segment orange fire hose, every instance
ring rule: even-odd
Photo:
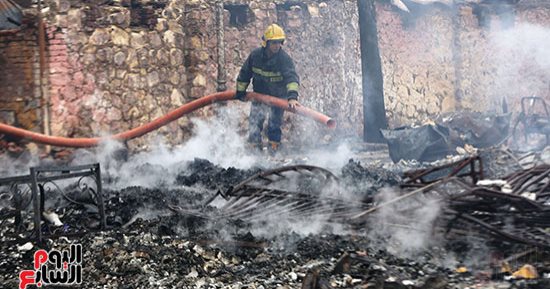
[[[179,118],[188,113],[216,102],[225,101],[234,99],[235,91],[225,91],[208,95],[187,103],[163,116],[143,125],[121,133],[105,137],[83,138],[72,138],[49,136],[0,123],[0,134],[5,134],[15,136],[33,142],[55,146],[68,147],[91,147],[99,145],[102,141],[111,140],[126,141],[143,135],[161,127]],[[272,106],[276,106],[292,112],[306,116],[324,124],[331,129],[336,128],[336,122],[327,116],[318,112],[302,106],[292,110],[288,108],[288,101],[270,96],[252,92],[247,92],[247,100],[255,100]]]

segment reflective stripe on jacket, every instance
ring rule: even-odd
[[[280,98],[297,99],[298,95],[299,82],[299,78],[295,70],[294,63],[288,54],[282,49],[270,58],[268,58],[266,48],[261,47],[253,50],[243,64],[237,79],[237,91],[246,91],[251,79],[253,84],[253,91],[260,93],[275,96]]]

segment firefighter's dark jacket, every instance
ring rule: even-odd
[[[246,90],[252,77],[253,83],[253,90],[256,92],[286,99],[298,99],[299,78],[295,70],[294,64],[291,58],[282,48],[274,55],[268,59],[266,48],[261,47],[252,51],[242,66],[237,79],[237,92]]]

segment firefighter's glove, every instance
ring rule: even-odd
[[[299,106],[300,106],[299,102],[297,101],[298,95],[299,94],[295,91],[290,91],[287,96],[289,108],[294,109]]]
[[[235,99],[237,99],[244,102],[246,97],[246,91],[237,91],[235,95]]]
[[[299,105],[300,107],[300,103],[295,99],[289,99],[288,101],[288,105],[290,109],[296,109]]]

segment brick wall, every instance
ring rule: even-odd
[[[38,89],[39,74],[37,32],[36,28],[32,26],[26,25],[19,30],[0,32],[0,121],[20,127],[40,131],[40,97]],[[33,21],[29,19],[25,19],[26,24]]]

